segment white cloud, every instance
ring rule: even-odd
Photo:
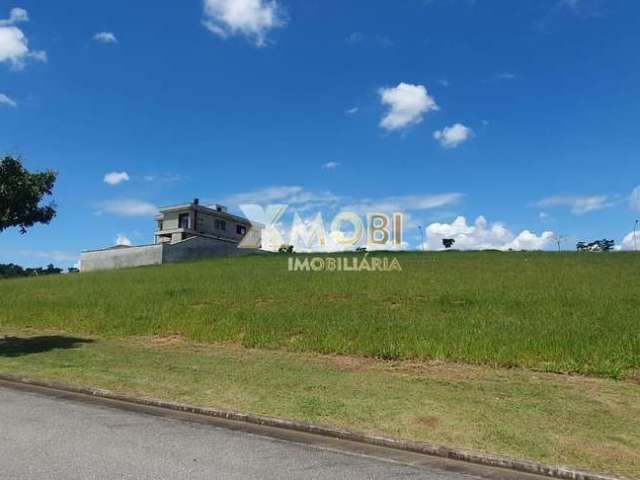
[[[48,60],[48,56],[46,52],[44,51],[30,51],[28,55],[29,58],[35,60],[43,62],[47,62]]]
[[[539,236],[533,233],[528,230],[524,230],[517,235],[514,239],[502,247],[503,250],[541,250],[552,244],[555,240],[554,232],[546,231]]]
[[[204,8],[205,18],[202,23],[211,32],[223,38],[239,34],[251,38],[257,46],[266,46],[266,36],[271,29],[283,26],[286,22],[282,11],[276,0],[204,0]]]
[[[137,216],[152,217],[158,213],[158,208],[154,205],[148,202],[144,201],[129,199],[119,199],[106,201],[99,204],[101,210],[97,213],[103,213],[103,212],[119,216],[133,217]]]
[[[638,212],[640,212],[640,186],[637,186],[632,192],[630,196],[630,205],[632,209]]]
[[[326,169],[336,169],[341,164],[338,162],[331,161],[324,164],[323,163],[323,168]]]
[[[28,41],[22,31],[16,27],[12,26],[0,27],[0,62],[7,62],[17,69],[21,68],[24,64],[24,60],[27,56],[29,51],[28,45]]]
[[[13,8],[10,12],[9,18],[7,19],[0,20],[0,26],[7,26],[14,25],[21,22],[29,22],[28,12],[24,9],[20,8]]]
[[[345,40],[346,43],[351,45],[360,43],[364,41],[365,37],[365,35],[361,32],[352,32]]]
[[[580,215],[614,206],[614,202],[610,200],[607,195],[583,196],[576,196],[560,195],[546,198],[539,201],[535,205],[541,208],[560,207],[566,207],[570,208],[571,214]]]
[[[274,186],[259,189],[257,190],[235,194],[225,199],[226,203],[233,205],[254,203],[265,204],[276,202],[289,203],[284,201],[302,193],[305,190],[299,186]]]
[[[93,37],[94,40],[100,43],[108,44],[112,43],[113,44],[119,43],[115,35],[111,32],[98,32],[100,33],[96,33]]]
[[[104,182],[112,186],[116,186],[123,182],[131,180],[128,173],[123,171],[124,172],[112,172],[105,174],[104,178]]]
[[[619,249],[625,250],[629,250],[633,251],[640,247],[640,230],[634,233],[633,231],[625,236]]]
[[[468,127],[460,123],[457,123],[449,127],[445,127],[444,129],[435,131],[433,135],[435,139],[439,141],[444,148],[456,148],[462,143],[468,140],[473,135],[473,131]]]
[[[287,231],[282,232],[277,236],[262,243],[266,245],[273,244],[273,239],[277,242],[283,240],[287,243],[294,246],[294,252],[332,252],[349,251],[360,246],[366,246],[367,250],[372,251],[380,250],[397,251],[409,249],[409,244],[404,241],[397,245],[392,238],[383,244],[367,244],[366,237],[364,230],[360,239],[355,245],[342,243],[354,235],[354,231],[343,231],[341,226],[338,231],[333,231],[329,218],[317,214],[309,218],[305,218],[295,215],[290,227]],[[319,240],[321,232],[325,232],[323,246]]]
[[[347,110],[346,109],[346,114],[351,115],[357,114],[356,113],[360,110],[359,109],[358,107],[353,107]]]
[[[345,39],[345,43],[349,45],[363,45],[377,47],[388,48],[393,46],[394,44],[393,40],[387,35],[366,35],[361,32],[353,32]]]
[[[454,248],[464,250],[481,250],[486,249],[509,250],[541,250],[552,244],[554,236],[553,232],[545,231],[539,236],[526,229],[516,235],[501,223],[489,224],[483,216],[478,216],[473,225],[468,225],[465,217],[459,216],[451,224],[441,223],[433,223],[425,228],[426,241],[423,248],[431,250],[443,250],[442,239],[452,237],[455,241]]]
[[[514,73],[510,72],[503,72],[496,75],[496,79],[501,80],[514,80],[518,78],[518,75]]]
[[[374,38],[374,43],[378,46],[384,48],[388,48],[394,46],[394,43],[392,39],[387,35],[376,35]]]
[[[17,103],[12,99],[6,95],[1,93],[0,94],[0,106],[6,106],[13,107],[13,108],[17,107]]]
[[[385,116],[381,120],[379,126],[387,130],[398,130],[422,122],[423,115],[432,110],[438,110],[439,108],[434,99],[428,93],[426,88],[422,85],[414,85],[405,83],[401,83],[394,87],[380,89],[379,93],[382,105],[388,106],[389,110]]]
[[[43,250],[19,250],[14,252],[16,255],[32,259],[38,259],[59,262],[67,262],[76,261],[79,255],[68,252],[57,250],[41,251]]]
[[[28,13],[24,9],[15,8],[11,10],[9,19],[0,20],[0,63],[7,63],[15,70],[20,70],[24,68],[27,60],[32,59],[38,61],[47,61],[47,56],[45,51],[33,51],[29,49],[28,40],[22,30],[15,26],[16,23],[29,21]]]
[[[459,202],[465,196],[460,193],[447,193],[443,194],[431,194],[415,195],[393,196],[384,197],[376,199],[362,199],[352,203],[345,205],[342,209],[346,211],[353,211],[359,213],[376,212],[387,213],[428,210],[453,205]]]
[[[341,199],[336,195],[329,191],[309,191],[300,186],[272,186],[247,192],[237,193],[229,196],[217,202],[211,201],[207,201],[207,203],[221,203],[232,208],[247,204],[268,205],[279,204],[288,205],[294,209],[301,211],[309,210],[332,209],[336,208]]]
[[[150,175],[146,175],[141,178],[146,182],[162,184],[179,182],[184,180],[188,177],[178,174],[154,174]]]
[[[130,246],[133,244],[132,243],[128,237],[123,234],[117,234],[115,242],[115,245],[120,246]]]
[[[375,212],[390,213],[408,211],[419,211],[433,209],[457,204],[465,195],[461,193],[427,194],[421,194],[372,198],[357,198],[341,197],[329,191],[308,191],[299,186],[274,186],[249,192],[234,194],[219,202],[233,207],[245,204],[257,204],[261,205],[278,204],[288,205],[300,211],[328,209],[332,210],[353,211],[359,213]]]
[[[567,6],[571,8],[576,8],[579,6],[580,2],[580,0],[559,0],[559,4],[562,5]]]
[[[540,26],[539,28],[545,28],[553,16],[562,13],[567,12],[580,17],[587,18],[593,18],[602,17],[605,13],[603,6],[607,3],[603,0],[557,0],[545,18],[539,22]]]
[[[236,194],[229,197],[221,203],[226,204],[233,209],[241,205],[243,213],[253,221],[266,224],[275,221],[275,230],[270,232],[275,236],[269,237],[274,244],[286,243],[283,236],[292,229],[301,233],[321,214],[328,229],[331,220],[340,212],[351,212],[363,217],[368,213],[381,213],[389,215],[398,212],[402,212],[404,229],[415,228],[417,224],[412,212],[421,212],[454,205],[465,196],[459,193],[402,195],[374,198],[351,198],[338,196],[329,191],[308,191],[298,186],[279,186],[260,189],[256,191]],[[274,220],[268,213],[268,205],[288,205],[288,209]],[[326,251],[336,251],[342,248],[337,239],[327,239]],[[249,209],[248,206],[254,204],[261,205],[262,209]],[[296,222],[295,216],[296,212],[305,217]],[[270,243],[263,238],[263,245]]]

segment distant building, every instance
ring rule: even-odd
[[[259,229],[253,227],[252,223],[247,219],[228,213],[227,208],[221,205],[207,207],[200,205],[197,198],[193,202],[162,208],[156,217],[157,227],[152,245],[132,246],[118,245],[104,249],[82,252],[80,262],[80,271],[85,272],[187,261],[211,257],[241,255],[261,251],[254,248],[239,248],[239,244],[248,235],[259,235]],[[259,245],[259,238],[253,238],[252,244]]]
[[[199,237],[213,239],[221,241],[239,243],[251,228],[251,222],[245,218],[234,215],[228,213],[227,208],[221,205],[216,205],[212,207],[201,206],[196,198],[192,203],[179,205],[163,208],[155,218],[157,222],[157,230],[155,234],[155,244],[168,242],[172,244],[194,237]]]

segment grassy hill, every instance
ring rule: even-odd
[[[640,479],[640,388],[640,255],[629,253],[598,254],[467,252],[426,253],[376,254],[398,257],[402,272],[288,272],[286,255],[246,257],[105,272],[0,281],[0,374],[10,374],[138,396],[286,418],[323,425],[575,467]]]
[[[377,254],[398,257],[402,272],[288,272],[286,256],[256,256],[86,274],[0,281],[0,328],[58,329],[73,333],[111,337],[180,335],[194,341],[236,343],[248,347],[306,352],[333,353],[388,359],[434,359],[494,366],[516,366],[539,370],[621,378],[640,366],[640,255],[629,253],[604,254],[465,252]]]

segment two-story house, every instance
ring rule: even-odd
[[[136,246],[120,245],[103,249],[82,252],[80,262],[80,271],[83,272],[188,261],[220,256],[233,256],[260,253],[260,225],[253,226],[249,220],[229,213],[225,206],[217,205],[210,207],[201,206],[197,199],[190,203],[161,208],[155,218],[157,225],[153,244]]]
[[[155,233],[155,243],[175,243],[196,236],[231,242],[239,243],[251,228],[251,222],[244,218],[228,213],[227,208],[221,205],[216,205],[212,207],[201,206],[196,198],[192,203],[178,205],[162,208],[155,218],[157,222],[157,229]]]

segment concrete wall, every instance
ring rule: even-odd
[[[195,260],[214,257],[246,255],[253,253],[260,253],[260,250],[238,248],[237,244],[203,237],[192,237],[174,244],[165,243],[154,245],[117,248],[85,252],[81,253],[80,266],[81,272],[86,272],[143,266]]]
[[[162,263],[163,251],[164,245],[151,245],[144,246],[120,248],[83,252],[80,259],[80,271],[85,272],[151,265],[157,265]]]
[[[173,244],[164,244],[163,259],[163,263],[167,263],[196,260],[205,258],[227,256],[236,256],[259,252],[254,249],[239,249],[235,243],[200,237],[192,237],[183,241]]]

